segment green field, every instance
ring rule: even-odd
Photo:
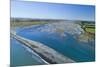
[[[93,33],[94,35],[95,31],[95,25],[92,24],[90,25],[91,24],[87,25],[89,24],[85,25],[85,31],[91,33]]]
[[[85,22],[87,21],[83,22],[82,21],[81,25],[85,32],[86,32],[94,34],[95,32],[95,25],[93,21],[93,23],[91,22]]]
[[[86,32],[95,33],[95,28],[86,28],[86,30],[85,28]]]

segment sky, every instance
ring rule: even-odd
[[[58,19],[73,20],[82,20],[91,21],[95,21],[95,6],[91,5],[76,5],[72,4],[74,5],[70,4],[59,4],[51,3],[39,2],[35,2],[21,1],[11,1],[11,17],[24,18],[28,18],[39,19],[37,18],[42,19]]]

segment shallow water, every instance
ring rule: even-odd
[[[32,27],[27,29],[23,29],[21,30],[20,28],[20,30],[17,34],[26,38],[40,42],[54,49],[64,55],[78,62],[90,61],[94,61],[94,57],[95,59],[94,53],[95,53],[93,49],[91,49],[89,45],[91,43],[82,43],[77,41],[73,36],[74,35],[71,35],[67,33],[65,34],[68,36],[64,37],[59,36],[59,34],[57,33],[50,34],[47,32],[41,32],[36,30],[35,31]]]
[[[34,52],[32,52],[29,48],[25,48],[27,47],[23,45],[16,40],[12,38],[11,39],[11,61],[10,59],[11,63],[10,61],[11,64],[9,64],[13,67],[14,66],[19,66],[32,65],[45,64],[39,57],[34,54]]]
[[[84,62],[95,61],[95,52],[94,47],[95,49],[95,44],[93,41],[92,46],[93,44],[92,49],[90,45],[92,44],[90,43],[79,42],[76,38],[75,40],[74,36],[66,32],[65,31],[66,36],[60,36],[58,32],[55,33],[45,32],[46,31],[42,32],[38,30],[35,29],[41,27],[42,27],[42,26],[35,26],[31,27],[33,26],[25,28],[20,28],[16,29],[17,35],[20,35],[21,36],[29,39],[32,40],[42,43],[45,45],[46,45],[52,48],[65,56],[66,56],[77,62]],[[43,61],[39,62],[40,60],[39,58],[37,61],[36,56],[32,55],[34,56],[31,56],[32,53],[28,53],[30,52],[28,50],[27,52],[25,48],[21,46],[21,44],[16,42],[16,40],[11,40],[12,44],[13,44],[15,45],[11,45],[12,50],[11,51],[12,55],[11,55],[12,57],[11,58],[12,64],[17,65],[33,65],[40,64],[44,64],[44,62]],[[23,59],[20,61],[18,60]],[[43,26],[43,27],[45,26],[43,24]],[[20,53],[19,51],[20,49]],[[26,60],[28,61],[25,61]]]

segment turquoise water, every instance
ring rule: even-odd
[[[12,67],[17,66],[21,66],[32,65],[45,64],[39,57],[34,54],[32,54],[31,49],[30,51],[27,47],[26,49],[26,46],[23,45],[16,40],[11,38],[11,65]]]
[[[71,35],[67,33],[65,34],[68,36],[64,37],[60,37],[58,33],[49,34],[48,32],[41,32],[34,29],[34,27],[32,28],[33,27],[25,29],[20,29],[17,34],[26,38],[36,41],[40,42],[54,49],[64,55],[76,61],[77,62],[84,62],[88,61],[86,62],[90,61],[94,61],[95,59],[95,53],[94,49],[92,49],[90,45],[92,44],[90,43],[85,43],[81,42],[83,43],[77,41],[73,36],[74,35]]]
[[[75,39],[73,35],[69,34],[66,32],[64,33],[68,36],[63,37],[59,36],[59,33],[55,33],[51,34],[48,32],[41,32],[34,29],[37,27],[32,26],[34,27],[28,28],[21,28],[20,30],[20,28],[16,30],[17,34],[21,36],[29,39],[32,40],[43,43],[43,44],[48,46],[52,48],[65,56],[66,56],[77,62],[84,62],[95,61],[95,44],[94,42],[90,43],[86,43],[80,42],[79,41]],[[22,46],[20,45],[22,44],[13,39],[11,39],[11,43],[14,45],[11,45],[11,64],[14,65],[30,65],[45,64],[44,62],[40,60],[41,59],[37,57],[33,54],[26,50],[27,49]],[[90,45],[92,45],[92,49],[91,47]]]

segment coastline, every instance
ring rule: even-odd
[[[75,61],[67,57],[66,57],[63,55],[57,52],[51,48],[48,47],[40,43],[33,41],[27,39],[17,35],[14,33],[15,34],[11,33],[13,37],[19,41],[20,42],[27,46],[31,49],[42,58],[42,59],[51,64],[65,63],[71,63],[75,62]]]
[[[29,47],[24,45],[22,46],[29,52],[33,54],[31,55],[35,54],[34,55],[40,58],[40,60],[41,60],[46,64],[51,64],[46,61],[33,50]]]

